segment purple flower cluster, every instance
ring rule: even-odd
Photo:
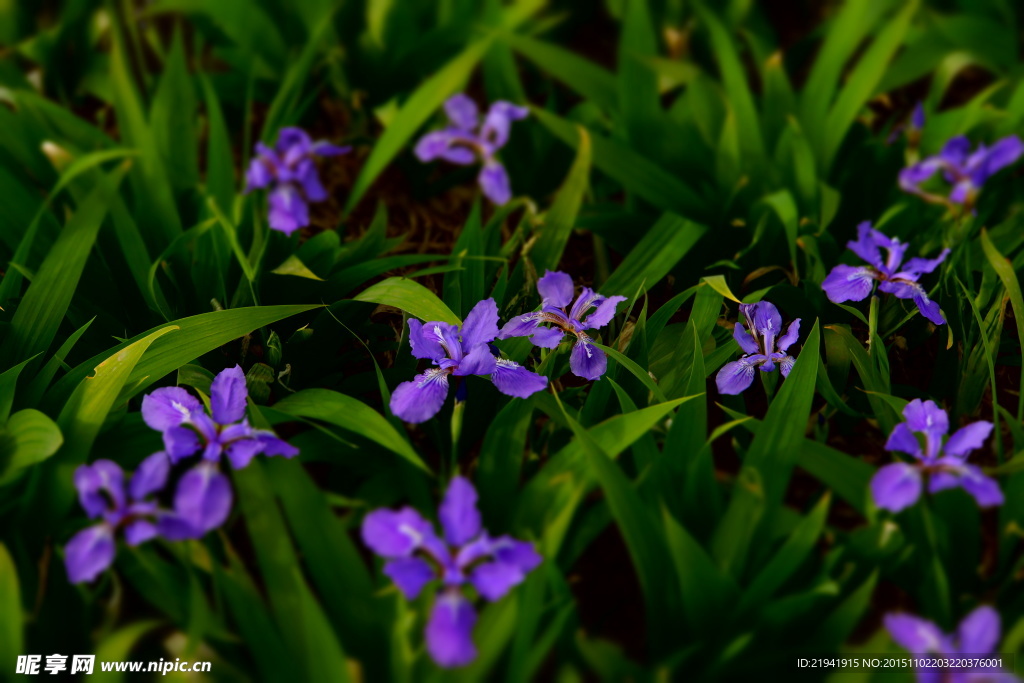
[[[463,588],[471,585],[478,595],[491,602],[502,598],[543,561],[532,544],[506,536],[492,538],[482,527],[475,489],[467,479],[457,475],[450,483],[438,512],[443,538],[438,537],[432,524],[412,508],[376,510],[365,516],[362,527],[363,542],[376,554],[386,559],[383,571],[409,601],[415,599],[428,584],[437,581],[441,584],[426,629],[426,642],[429,655],[442,667],[460,667],[472,662],[478,653],[471,637],[477,616]]]
[[[912,654],[924,658],[951,658],[984,659],[995,651],[1001,637],[1001,622],[998,612],[992,607],[984,605],[975,609],[962,620],[953,634],[946,634],[933,622],[906,613],[890,613],[885,615],[884,623],[892,638],[897,644]],[[1010,681],[1019,680],[1007,673],[991,668],[962,668],[942,670],[930,667],[917,669],[917,680],[921,683],[938,683],[942,681],[952,681],[958,683],[982,682],[987,680]]]
[[[534,345],[544,348],[557,348],[567,333],[576,338],[570,357],[570,369],[576,375],[589,380],[598,380],[607,369],[607,356],[594,345],[586,331],[602,327],[610,321],[618,304],[627,298],[620,296],[604,297],[585,287],[568,310],[574,291],[573,281],[567,273],[549,271],[536,283],[543,302],[541,311],[519,316],[510,321],[499,331],[497,306],[493,299],[482,300],[472,308],[461,328],[445,322],[421,322],[415,319],[409,320],[409,338],[412,356],[431,360],[433,367],[396,387],[390,402],[391,412],[406,422],[421,423],[435,416],[444,404],[449,390],[449,377],[488,376],[499,391],[512,397],[525,398],[547,387],[548,378],[530,371],[512,360],[501,358],[491,341],[519,336],[529,337]]]
[[[984,474],[978,466],[965,463],[969,454],[980,447],[992,432],[993,424],[984,420],[962,427],[943,442],[949,430],[948,414],[933,402],[916,399],[907,404],[903,412],[905,420],[894,428],[885,446],[887,450],[905,453],[915,459],[914,463],[892,463],[881,468],[872,479],[871,490],[876,506],[894,512],[898,512],[912,505],[920,498],[927,476],[929,493],[960,487],[974,497],[980,507],[988,507],[1003,504],[1004,498],[997,482]]]
[[[1014,134],[996,142],[991,147],[981,144],[972,152],[970,140],[963,135],[949,139],[939,154],[927,158],[902,170],[899,176],[899,186],[905,191],[917,195],[930,202],[947,205],[961,205],[968,208],[974,206],[978,194],[986,181],[999,170],[1016,162],[1024,152],[1024,143]],[[921,186],[939,171],[950,186],[948,197],[924,191]]]
[[[880,291],[892,294],[898,298],[912,300],[926,318],[937,325],[946,323],[938,304],[930,299],[918,281],[922,275],[932,272],[943,262],[950,252],[945,248],[935,259],[912,258],[904,262],[904,255],[909,245],[873,229],[870,222],[866,221],[858,225],[858,239],[847,243],[847,247],[870,265],[864,266],[839,265],[834,267],[822,283],[822,287],[831,302],[861,301],[871,293],[876,280]]]
[[[288,235],[309,224],[308,202],[324,201],[328,195],[321,182],[315,162],[315,157],[334,156],[348,152],[351,147],[340,147],[324,141],[313,141],[305,131],[294,127],[281,129],[276,145],[272,148],[258,142],[255,147],[256,154],[252,159],[246,175],[248,191],[270,187],[269,198],[269,226]]]
[[[551,349],[557,348],[567,334],[576,337],[570,357],[570,369],[576,376],[590,380],[597,380],[605,373],[607,366],[607,357],[593,342],[587,331],[601,328],[609,323],[615,314],[618,303],[627,300],[624,296],[605,297],[584,286],[573,302],[574,287],[572,278],[568,274],[558,271],[548,271],[537,281],[537,288],[542,300],[542,310],[515,317],[505,325],[498,335],[499,340],[514,337],[529,337],[534,346]]]
[[[507,172],[495,155],[508,141],[512,123],[527,116],[529,110],[506,101],[497,101],[492,104],[481,124],[477,105],[465,94],[455,94],[443,105],[450,124],[446,128],[428,133],[417,143],[414,152],[423,163],[441,159],[459,165],[468,165],[478,162],[483,165],[477,179],[482,191],[494,204],[501,205],[507,203],[512,195],[510,182]]]
[[[733,328],[733,336],[745,354],[738,360],[725,364],[716,375],[716,383],[721,394],[739,394],[752,384],[756,367],[763,372],[772,372],[777,364],[783,377],[787,377],[796,360],[787,353],[790,346],[798,340],[801,319],[794,319],[783,334],[782,318],[776,307],[769,302],[763,301],[756,304],[740,304],[740,312],[745,318],[745,326],[738,321]]]
[[[510,360],[497,357],[490,344],[498,334],[498,309],[493,299],[487,299],[477,303],[467,316],[462,327],[438,321],[423,323],[415,319],[409,319],[409,338],[412,355],[417,358],[431,360],[433,367],[396,387],[391,397],[390,406],[392,412],[406,422],[420,423],[430,419],[439,412],[447,396],[449,388],[449,376],[488,375],[498,390],[509,396],[526,398],[547,386],[547,378],[532,372]]]
[[[150,428],[162,432],[165,449],[148,457],[133,475],[126,492],[123,473],[118,465],[108,460],[100,460],[76,470],[75,482],[81,504],[91,519],[102,517],[102,523],[78,533],[66,546],[66,564],[70,581],[75,582],[92,580],[112,563],[115,552],[115,532],[123,530],[126,543],[136,545],[159,535],[169,540],[198,538],[225,522],[233,502],[229,480],[219,471],[219,463],[224,456],[235,469],[245,468],[256,454],[295,456],[299,451],[269,431],[252,428],[245,417],[247,391],[241,367],[235,366],[219,373],[212,382],[210,394],[211,416],[207,413],[201,401],[181,387],[162,387],[143,397],[142,417]],[[172,466],[188,460],[198,455],[198,462],[184,472],[177,484],[173,498],[173,509],[167,511],[148,498],[167,487]]]
[[[119,465],[109,460],[101,459],[90,465],[82,465],[75,471],[74,480],[80,503],[90,519],[99,519],[99,523],[80,531],[72,537],[65,549],[65,564],[69,580],[73,583],[92,581],[112,564],[116,553],[116,539],[119,532],[130,546],[136,546],[159,535],[174,541],[192,537],[192,527],[173,511],[163,509],[149,497],[164,487],[169,475],[170,464],[164,453],[157,453],[142,462],[126,486],[124,473]]]

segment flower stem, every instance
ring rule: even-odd
[[[874,356],[874,339],[877,334],[878,324],[878,316],[879,298],[876,294],[872,294],[870,301],[869,314],[868,320],[869,328],[868,332],[867,349],[870,356]]]
[[[451,420],[451,438],[452,442],[451,447],[450,473],[453,477],[458,469],[459,442],[462,429],[463,418],[465,407],[465,401],[455,400]]]

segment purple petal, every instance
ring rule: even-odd
[[[267,456],[282,456],[288,458],[296,457],[300,452],[298,448],[279,438],[271,432],[264,430],[254,430],[253,436],[260,442],[263,454]]]
[[[123,488],[123,473],[120,477],[121,481],[117,481],[118,475],[106,470],[105,466],[95,467],[101,462],[111,462],[109,461],[98,461],[92,465],[83,465],[78,467],[74,474],[74,482],[80,503],[90,518],[95,518],[106,512],[110,504],[102,492],[113,484],[115,491]],[[122,492],[122,500],[118,508],[124,505]]]
[[[497,600],[504,596],[510,589],[523,581],[526,575],[541,563],[542,558],[534,549],[533,544],[504,536],[494,541],[491,548],[496,560],[478,566],[471,576],[470,581],[483,597],[491,601]]]
[[[150,428],[161,432],[179,425],[190,417],[191,411],[202,410],[202,403],[195,397],[181,387],[165,387],[156,390],[145,396],[142,403],[142,415],[145,422]]]
[[[162,513],[157,520],[157,530],[160,536],[171,541],[178,541],[199,538],[204,535],[203,531],[195,528],[193,525],[176,513]]]
[[[409,339],[412,355],[417,358],[430,359],[435,361],[439,361],[447,356],[444,348],[440,342],[440,336],[436,334],[424,335],[424,325],[419,320],[410,318],[408,322],[409,326]]]
[[[149,520],[138,519],[127,524],[124,530],[125,541],[131,546],[136,546],[150,540],[158,535],[157,527]]]
[[[166,484],[170,470],[171,460],[166,452],[160,451],[148,457],[140,463],[129,483],[129,493],[132,499],[141,500],[146,496],[163,488]]]
[[[755,364],[747,360],[742,359],[725,364],[716,375],[716,383],[720,394],[733,395],[738,394],[745,390],[752,384],[755,373]]]
[[[583,326],[584,329],[598,329],[608,324],[616,312],[616,308],[619,303],[627,300],[627,297],[621,296],[612,296],[604,299],[597,305],[596,310],[587,317]]]
[[[457,128],[467,132],[472,132],[477,128],[479,115],[477,106],[473,100],[466,95],[460,93],[452,96],[445,102],[444,107],[447,116],[451,123]]]
[[[269,193],[269,224],[271,228],[290,235],[295,231],[309,224],[308,206],[296,188],[289,183],[283,183]]]
[[[273,161],[261,156],[255,156],[251,160],[246,175],[246,191],[263,188],[270,184],[274,179],[273,168]]]
[[[383,568],[383,573],[390,578],[404,595],[407,600],[414,600],[426,585],[435,578],[435,572],[431,565],[423,559],[416,557],[403,557],[388,561]]]
[[[875,239],[878,238],[886,239],[883,234],[873,229],[870,221],[864,221],[857,226],[858,236],[856,240],[846,243],[848,248],[869,264],[879,268],[883,266],[879,245]]]
[[[788,350],[791,345],[797,341],[799,335],[801,319],[797,318],[792,321],[789,325],[786,332],[777,340],[776,347],[780,352],[784,352]]]
[[[71,583],[91,582],[111,565],[115,557],[116,547],[112,530],[107,524],[101,524],[84,529],[73,536],[65,548],[65,562],[68,578]]]
[[[426,629],[426,639],[427,649],[432,659],[441,667],[450,668],[464,666],[472,662],[478,654],[472,639],[472,631],[476,621],[476,615],[470,602],[456,590],[442,592],[436,599]]]
[[[942,650],[943,633],[936,624],[918,617],[903,613],[887,613],[884,618],[884,624],[894,641],[901,647],[914,654],[938,653]]]
[[[741,305],[741,310],[746,306],[745,313],[752,319],[754,328],[759,334],[774,338],[778,335],[782,328],[782,318],[777,308],[771,303],[767,301],[763,301],[749,305]],[[766,349],[767,353],[771,349]]]
[[[1016,162],[1024,152],[1024,143],[1015,135],[1011,135],[996,142],[988,149],[983,162],[985,179],[1003,168]]]
[[[919,194],[921,191],[919,186],[933,176],[939,169],[943,167],[943,163],[938,157],[931,157],[912,165],[901,170],[898,176],[898,183],[900,188],[905,191],[910,193]]]
[[[963,204],[973,199],[980,187],[970,178],[966,178],[955,183],[952,188],[949,195],[949,200],[956,204]]]
[[[493,150],[499,149],[507,143],[510,133],[512,121],[524,119],[530,111],[526,108],[518,106],[506,101],[498,101],[493,103],[489,109],[481,130],[481,138],[487,142]]]
[[[835,303],[841,303],[845,301],[861,301],[870,294],[875,280],[874,276],[875,270],[871,267],[861,266],[837,265],[822,282],[822,288],[829,300]]]
[[[993,423],[986,421],[978,421],[962,428],[955,432],[948,440],[943,450],[945,454],[965,458],[970,452],[980,448],[993,430]]]
[[[212,383],[210,397],[212,417],[218,424],[225,425],[231,424],[239,421],[245,416],[247,392],[245,376],[240,366],[237,365],[219,372]]]
[[[447,396],[448,390],[448,373],[438,368],[432,368],[415,377],[413,381],[402,382],[391,395],[390,408],[393,413],[405,422],[420,423],[430,419],[439,412]]]
[[[182,426],[167,429],[163,434],[163,440],[165,451],[173,463],[197,453],[202,446],[201,440],[195,430]]]
[[[469,579],[480,595],[490,601],[496,601],[503,597],[514,587],[523,581],[525,575],[521,569],[514,565],[497,562],[488,562],[479,565],[474,569]]]
[[[537,392],[545,389],[548,384],[548,378],[530,371],[511,360],[503,359],[497,359],[491,377],[492,381],[498,390],[506,395],[525,399]]]
[[[928,432],[938,435],[945,435],[949,429],[948,414],[933,401],[929,400],[914,399],[905,406],[903,412],[907,425],[912,431],[923,432]]]
[[[243,469],[248,466],[253,458],[263,450],[263,444],[258,440],[254,438],[247,438],[234,441],[227,445],[225,449],[225,453],[232,466],[236,470]]]
[[[929,299],[922,289],[914,294],[913,300],[916,305],[923,316],[934,324],[939,325],[945,324],[946,320],[941,313],[941,309],[937,302]]]
[[[737,321],[733,328],[733,337],[740,347],[745,353],[752,354],[758,353],[760,350],[758,343],[754,336],[748,330],[742,321]]]
[[[590,380],[599,380],[607,370],[607,358],[604,352],[593,344],[589,338],[582,337],[577,339],[570,355],[570,369],[575,376]]]
[[[498,339],[505,339],[513,337],[528,336],[534,334],[538,326],[541,322],[541,313],[531,313],[515,317],[507,322],[499,332]]]
[[[313,202],[318,202],[327,199],[328,195],[320,180],[317,168],[312,159],[307,158],[301,161],[297,167],[295,173],[296,180],[301,186],[307,200]]]
[[[997,482],[984,474],[981,469],[973,465],[966,465],[961,480],[961,485],[976,501],[979,506],[983,508],[1001,505],[1005,502],[1004,496]]]
[[[574,286],[572,278],[566,272],[546,270],[544,275],[537,282],[537,289],[542,299],[542,304],[559,308],[565,308],[572,301]]]
[[[920,443],[910,427],[907,423],[899,423],[894,428],[884,447],[888,451],[898,451],[919,458],[923,457]]]
[[[946,248],[936,257],[932,259],[916,258],[909,259],[902,267],[903,272],[908,274],[911,279],[917,280],[921,275],[932,272],[947,258],[950,253],[950,249]]]
[[[1001,627],[999,613],[991,606],[984,605],[975,609],[960,622],[957,631],[960,652],[967,654],[985,655],[993,652],[1000,641]]]
[[[449,146],[452,140],[452,134],[446,131],[434,131],[425,135],[419,140],[414,149],[414,153],[420,161],[425,163],[433,161],[442,156]]]
[[[961,467],[954,471],[948,470],[940,470],[931,472],[929,476],[928,487],[929,493],[934,494],[942,491],[961,487],[962,483],[963,471]]]
[[[352,148],[351,146],[338,146],[326,141],[315,141],[311,148],[312,153],[322,157],[338,156],[350,152]]]
[[[582,287],[579,295],[576,299],[571,308],[569,314],[569,318],[578,323],[590,309],[596,305],[602,298],[602,297],[589,287]],[[557,312],[561,315],[561,310]]]
[[[439,519],[447,542],[453,546],[460,546],[474,539],[481,532],[481,519],[477,505],[478,495],[472,484],[462,476],[455,476],[449,485],[439,509]]]
[[[204,462],[186,472],[181,479],[175,494],[175,510],[180,516],[200,533],[205,533],[220,526],[227,519],[232,503],[232,492],[228,479],[217,471],[216,467]]]
[[[894,512],[898,512],[911,505],[919,499],[922,489],[922,482],[920,470],[906,463],[892,463],[881,468],[873,477],[870,485],[874,501],[877,507]]]
[[[277,143],[275,147],[278,153],[287,158],[291,157],[290,161],[303,155],[308,153],[311,147],[311,138],[305,131],[300,128],[292,126],[283,128],[279,131]]]
[[[925,113],[922,101],[918,102],[914,108],[911,117],[911,126],[916,129],[919,130],[923,129],[925,122]]]
[[[466,354],[452,374],[456,376],[481,375],[489,375],[493,373],[496,361],[487,344],[481,344],[474,347]]]
[[[497,306],[493,298],[488,298],[477,303],[466,317],[461,330],[462,345],[467,348],[491,342],[498,336],[499,330],[497,325],[499,316]]]
[[[511,199],[512,193],[509,178],[503,164],[492,159],[485,163],[478,176],[478,182],[484,195],[496,205],[503,205]]]
[[[414,508],[406,507],[399,510],[381,509],[368,513],[362,522],[361,533],[364,544],[379,556],[390,559],[408,557],[426,543],[426,539],[435,535],[430,525]]]
[[[787,378],[795,364],[796,359],[794,357],[786,355],[779,360],[780,371],[783,378]]]
[[[959,136],[949,139],[938,155],[938,157],[947,163],[957,167],[961,166],[965,163],[970,152],[970,142],[968,138],[964,136]]]
[[[557,348],[564,338],[566,333],[560,328],[555,326],[536,327],[529,340],[537,347],[551,349]]]

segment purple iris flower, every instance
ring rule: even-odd
[[[313,141],[305,131],[295,127],[286,127],[279,132],[278,141],[273,149],[259,142],[255,145],[256,155],[252,158],[247,174],[247,191],[273,186],[269,194],[269,226],[288,235],[309,224],[308,202],[321,202],[329,196],[320,180],[314,160],[314,156],[335,156],[348,152],[352,147],[340,147],[324,141]]]
[[[478,595],[489,601],[498,601],[543,561],[531,543],[504,536],[493,538],[482,528],[475,489],[467,479],[457,475],[450,483],[439,509],[443,540],[435,533],[433,525],[412,508],[375,510],[366,516],[362,526],[362,540],[373,552],[387,560],[383,570],[408,600],[414,600],[429,583],[438,580],[442,586],[436,598],[426,630],[427,650],[436,663],[445,668],[463,666],[473,661],[477,653],[471,637],[477,614],[462,589],[467,583],[475,589]]]
[[[908,121],[893,128],[887,140],[887,144],[892,144],[898,139],[900,135],[905,133],[908,139],[910,146],[916,148],[920,141],[921,132],[924,126],[926,119],[924,108],[922,102],[918,102],[915,106]]]
[[[905,420],[894,428],[885,446],[886,450],[903,452],[917,459],[915,463],[892,463],[881,468],[872,479],[871,488],[876,505],[896,513],[915,503],[922,493],[924,475],[928,476],[928,491],[933,493],[952,488],[960,487],[974,497],[980,507],[1001,505],[1005,500],[997,482],[984,474],[978,466],[966,464],[969,453],[981,447],[993,429],[992,422],[980,421],[968,425],[953,433],[943,445],[943,440],[949,430],[948,414],[932,401],[914,399],[903,409]]]
[[[421,162],[429,162],[439,158],[458,165],[468,165],[479,161],[483,165],[477,180],[485,196],[498,206],[507,203],[512,196],[509,178],[503,165],[494,156],[508,141],[512,122],[527,117],[529,110],[506,101],[494,101],[480,125],[478,107],[466,94],[456,94],[448,99],[444,106],[450,124],[445,129],[428,133],[417,143],[414,152]]]
[[[409,338],[412,355],[417,358],[430,359],[435,366],[396,387],[390,402],[391,411],[402,420],[412,423],[421,423],[431,418],[439,412],[448,394],[450,376],[489,375],[498,390],[513,397],[526,398],[547,386],[547,378],[530,371],[511,360],[497,358],[490,345],[498,333],[498,309],[493,299],[485,299],[476,304],[467,316],[461,328],[452,324],[436,321],[423,323],[416,319],[409,319]]]
[[[935,259],[912,258],[904,262],[903,257],[909,245],[873,229],[869,220],[858,225],[858,240],[848,242],[847,247],[871,265],[864,266],[837,265],[822,282],[822,287],[831,302],[838,303],[850,300],[861,301],[871,293],[874,281],[879,281],[878,289],[902,299],[911,299],[926,318],[937,325],[946,323],[938,304],[930,299],[918,281],[921,276],[932,272],[943,262],[950,252],[947,247]],[[881,252],[884,248],[887,255],[883,258]]]
[[[212,416],[207,414],[202,403],[180,386],[161,388],[143,397],[142,416],[150,428],[162,432],[166,452],[172,465],[201,453],[200,462],[187,471],[178,483],[174,499],[175,511],[202,535],[223,523],[231,509],[232,494],[228,480],[219,470],[219,463],[224,455],[235,470],[245,468],[256,454],[294,456],[300,451],[267,430],[253,429],[245,418],[247,392],[244,374],[238,365],[219,373],[212,382],[210,400]]]
[[[953,634],[945,634],[936,623],[905,613],[887,613],[884,618],[884,624],[894,641],[913,655],[924,658],[983,658],[994,653],[1001,637],[1001,624],[998,612],[990,606],[980,606],[963,618]],[[966,683],[988,681],[1014,681],[1019,680],[993,668],[964,668],[955,669],[918,668],[917,679],[920,683],[939,683],[945,681],[956,683]],[[990,676],[995,673],[1001,673],[998,679]]]
[[[739,308],[746,321],[745,326],[738,321],[733,328],[733,337],[746,354],[738,360],[725,364],[717,374],[716,381],[720,394],[739,394],[750,386],[753,381],[755,367],[764,372],[772,372],[778,362],[782,376],[787,378],[796,360],[786,352],[798,338],[801,319],[794,319],[782,334],[782,319],[776,307],[768,301],[753,304],[741,304]]]
[[[962,205],[969,208],[975,204],[978,193],[988,178],[1003,168],[1016,162],[1024,152],[1024,143],[1015,134],[999,140],[990,147],[980,144],[972,153],[970,141],[964,135],[949,139],[939,154],[927,158],[902,170],[899,176],[900,187],[905,191],[919,196],[930,202],[948,205]],[[920,186],[941,170],[944,179],[952,186],[948,198],[922,190]]]
[[[607,368],[607,358],[604,352],[595,346],[587,331],[601,328],[610,322],[619,303],[628,299],[623,296],[606,297],[598,294],[585,286],[573,303],[574,286],[572,278],[566,273],[558,271],[547,271],[537,282],[537,289],[542,298],[542,310],[515,317],[508,322],[499,333],[498,338],[528,337],[535,346],[551,349],[557,348],[567,334],[572,335],[576,338],[570,358],[570,368],[573,374],[587,380],[599,380]],[[553,326],[541,326],[550,322]]]
[[[125,487],[125,474],[117,463],[105,459],[97,460],[91,465],[80,466],[75,472],[74,481],[81,505],[91,519],[100,519],[99,523],[80,531],[70,540],[65,549],[65,562],[69,580],[73,583],[92,581],[112,564],[116,553],[116,537],[120,531],[128,545],[135,546],[161,535],[171,540],[179,540],[193,536],[193,529],[176,514],[161,508],[147,497],[164,487],[168,478],[170,462],[165,452],[157,452],[142,462]]]

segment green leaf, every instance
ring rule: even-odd
[[[563,83],[607,112],[615,111],[618,106],[618,95],[615,76],[600,66],[563,47],[551,43],[539,41],[523,35],[509,34],[505,38],[514,50]]]
[[[554,202],[536,233],[536,240],[530,252],[530,256],[538,273],[548,270],[556,270],[574,225],[587,188],[591,164],[591,153],[590,136],[583,127],[578,127],[579,139],[576,158]]]
[[[392,277],[373,285],[357,295],[352,300],[381,304],[395,307],[425,322],[436,321],[459,325],[463,322],[430,290],[414,281],[400,277]]]
[[[983,228],[980,233],[979,240],[986,257],[1008,293],[1013,311],[1018,334],[1018,339],[1024,347],[1024,299],[1019,281],[1009,260],[1000,254],[992,242],[987,231]],[[1019,396],[1017,417],[1018,421],[1024,420],[1024,392],[1020,392]],[[1022,367],[1021,383],[1024,387],[1024,367]]]
[[[325,281],[309,269],[296,254],[291,254],[284,262],[270,272],[280,275],[289,275],[317,281]]]
[[[357,434],[386,448],[409,462],[416,467],[429,473],[430,469],[411,446],[392,426],[382,415],[357,399],[330,390],[313,388],[300,391],[285,398],[272,406],[275,410],[299,417],[321,420],[347,431]]]
[[[759,117],[749,83],[749,79],[731,38],[722,24],[714,14],[698,2],[694,5],[699,16],[710,32],[712,46],[723,80],[728,102],[734,113],[742,152],[751,161],[756,162],[765,156],[765,151]]]
[[[23,621],[22,606],[17,569],[13,560],[3,543],[0,543],[0,660],[7,669],[7,674],[11,673],[18,656],[25,654],[23,642]]]
[[[322,307],[318,305],[305,305],[247,307],[206,313],[177,320],[173,323],[180,331],[171,337],[156,340],[127,382],[128,392],[123,398],[129,398],[178,368],[215,349],[256,329],[294,315]],[[50,406],[56,405],[76,387],[97,364],[112,353],[116,354],[166,326],[162,325],[132,338],[108,351],[99,354],[77,366],[55,384],[46,396],[45,405]]]
[[[758,573],[745,590],[736,612],[743,615],[747,609],[753,609],[770,599],[774,594],[791,576],[810,553],[822,532],[832,496],[827,492],[808,515],[804,517],[780,548]]]
[[[0,429],[0,484],[8,482],[20,470],[49,458],[63,445],[63,437],[60,430],[50,417],[34,409],[24,409],[11,415],[5,426]]]
[[[828,169],[856,117],[867,102],[874,96],[878,85],[884,76],[892,58],[901,45],[910,25],[911,20],[918,8],[917,0],[908,1],[895,17],[890,18],[851,72],[839,96],[829,112],[824,125],[824,148],[820,151],[823,168]]]
[[[607,295],[622,295],[631,296],[642,286],[649,289],[664,277],[693,247],[707,231],[707,227],[683,218],[671,212],[665,212],[637,244],[632,249],[599,290]]]
[[[817,320],[788,377],[772,402],[744,460],[739,479],[724,517],[715,533],[712,545],[716,559],[734,578],[742,575],[750,546],[758,526],[758,510],[763,506],[765,518],[771,519],[780,505],[793,467],[796,462],[813,399],[817,373],[820,335]]]
[[[97,661],[125,661],[142,639],[164,623],[158,620],[145,620],[135,622],[122,627],[105,637],[98,645],[95,652]],[[93,674],[100,683],[116,683],[125,679],[124,672],[111,671],[103,672],[99,666],[95,666]]]
[[[704,202],[694,190],[652,161],[634,151],[627,145],[614,140],[596,135],[590,130],[594,166],[621,184],[625,189],[650,202],[660,209],[674,211],[682,215],[698,219],[707,213]],[[549,112],[536,108],[530,110],[540,122],[565,143],[574,148],[580,143],[576,125]]]
[[[379,175],[405,146],[411,138],[447,98],[462,88],[471,73],[488,49],[495,36],[493,32],[467,46],[464,51],[422,84],[405,102],[376,143],[351,189],[344,213],[349,214]]]
[[[123,167],[99,184],[88,196],[68,222],[51,248],[12,318],[10,333],[0,351],[0,357],[18,362],[28,357],[48,349],[73,298],[86,263],[112,198],[127,168]]]

